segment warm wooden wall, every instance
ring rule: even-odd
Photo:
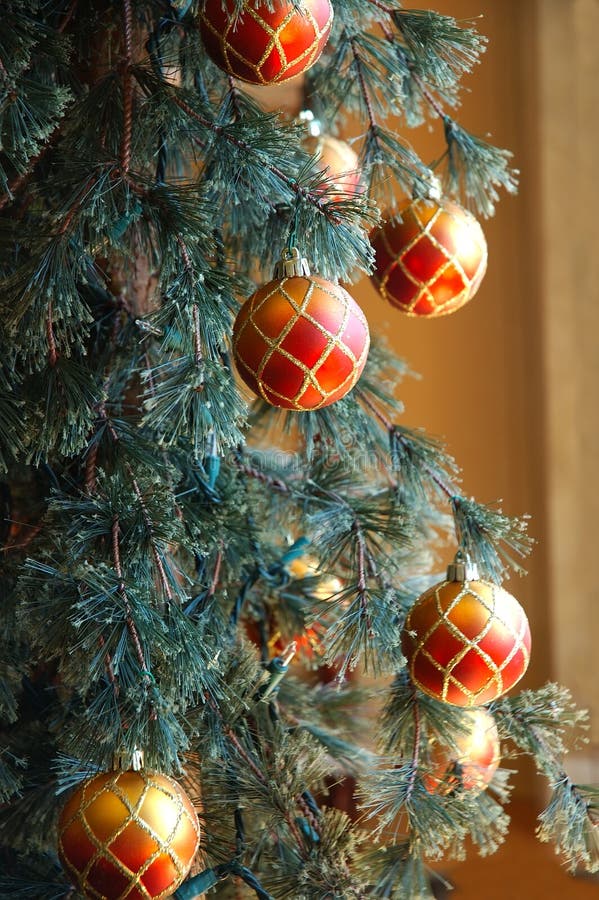
[[[595,669],[599,647],[599,583],[595,566],[599,531],[599,496],[597,470],[599,463],[599,233],[597,215],[599,200],[597,161],[599,94],[599,4],[594,0],[539,0],[539,134],[543,150],[538,159],[543,208],[540,226],[543,254],[539,276],[543,294],[544,388],[547,422],[544,445],[547,463],[549,574],[551,581],[552,631],[556,674],[593,713],[592,738],[595,747],[594,764],[580,775],[599,782],[599,681]]]
[[[519,196],[502,199],[495,218],[484,225],[490,248],[489,271],[475,301],[456,315],[434,322],[408,320],[383,305],[366,281],[357,290],[373,326],[386,330],[395,347],[424,378],[402,391],[407,405],[406,420],[443,436],[464,468],[464,487],[481,501],[502,498],[505,511],[532,515],[531,531],[538,540],[527,579],[512,578],[506,586],[524,602],[533,627],[533,658],[525,686],[535,686],[552,677],[569,686],[580,704],[592,710],[592,741],[599,746],[599,681],[593,671],[599,645],[599,579],[594,566],[599,514],[596,468],[599,461],[599,294],[597,123],[599,104],[599,2],[586,0],[436,0],[436,9],[463,19],[483,13],[478,27],[489,37],[489,49],[473,73],[459,118],[470,129],[512,149],[522,178]],[[436,156],[442,138],[439,131],[410,137],[426,158]],[[591,750],[583,777],[599,781],[599,766]]]

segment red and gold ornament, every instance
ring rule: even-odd
[[[102,773],[85,780],[68,800],[61,813],[58,825],[58,853],[64,869],[85,897],[100,900],[153,900],[169,897],[186,878],[199,845],[200,827],[194,807],[182,788],[172,778],[140,768]]]
[[[429,770],[423,778],[424,784],[429,793],[447,794],[453,791],[465,791],[474,796],[482,792],[490,783],[499,765],[500,759],[500,744],[496,725],[492,716],[484,709],[469,709],[464,711],[464,725],[466,730],[459,732],[453,745],[449,746],[434,738],[429,750]]]
[[[468,707],[480,706],[505,694],[524,674],[529,664],[531,637],[527,618],[519,602],[500,586],[479,579],[476,567],[464,562],[459,553],[455,563],[449,566],[446,580],[426,591],[409,611],[402,634],[402,650],[407,659],[410,677],[416,686],[431,697],[457,706]]]
[[[456,204],[446,200],[414,199],[401,208],[397,217],[389,220],[375,230],[370,240],[375,251],[375,269],[371,277],[378,291],[393,306],[410,316],[434,318],[454,312],[466,304],[476,294],[485,273],[487,264],[487,245],[481,226],[472,214]]]
[[[260,287],[244,304],[238,314],[233,329],[233,354],[240,375],[253,392],[274,406],[300,411],[315,410],[329,405],[345,396],[355,385],[365,365],[369,347],[369,328],[363,312],[346,290],[338,284],[311,274],[305,259],[293,247],[276,268],[273,280]]]
[[[333,9],[329,0],[302,0],[299,5],[286,0],[272,4],[272,8],[265,2],[257,3],[252,0],[245,0],[241,12],[237,15],[235,0],[206,0],[200,7],[199,17],[202,40],[207,53],[217,66],[230,75],[253,84],[264,85],[284,82],[304,72],[312,66],[320,56],[327,42],[333,19]]]

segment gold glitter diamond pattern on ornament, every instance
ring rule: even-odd
[[[416,206],[412,205],[411,210],[421,229],[405,247],[397,259],[384,230],[381,235],[385,248],[393,260],[386,269],[380,282],[381,291],[387,300],[387,283],[394,268],[399,267],[407,279],[420,289],[407,307],[401,307],[404,314],[418,316],[413,310],[423,298],[435,309],[434,315],[443,315],[452,311],[454,307],[462,305],[478,285],[480,274],[485,270],[488,253],[486,244],[481,244],[482,256],[473,279],[468,277],[457,257],[449,253],[446,247],[440,243],[432,233],[431,229],[441,214],[446,211],[440,206],[425,225],[419,217]],[[423,281],[413,274],[405,265],[404,258],[425,237],[446,257],[446,262],[436,270],[433,276],[427,281]],[[444,303],[438,303],[429,289],[446,271],[451,265],[459,272],[464,285],[462,290]]]
[[[314,387],[322,396],[322,402],[310,409],[316,409],[323,405],[329,397],[338,392],[346,385],[356,381],[360,367],[368,352],[368,340],[361,355],[357,360],[351,349],[340,340],[351,314],[350,306],[337,294],[308,278],[303,278],[310,284],[299,307],[296,302],[283,288],[288,278],[275,282],[273,288],[252,311],[243,325],[237,337],[237,344],[249,323],[268,346],[256,371],[248,366],[239,354],[235,356],[243,366],[255,378],[262,397],[268,402],[268,398],[262,386],[262,375],[268,363],[275,352],[279,353],[304,372],[304,379],[295,397],[291,398],[270,388],[269,393],[291,403],[297,411],[305,411],[298,401],[308,386]],[[310,368],[286,350],[281,345],[296,323],[302,318],[306,320],[326,338],[326,345],[316,363]],[[278,293],[282,294],[294,310],[294,314],[279,335],[274,339],[265,334],[254,321],[254,316],[270,298]],[[331,333],[309,314],[306,310],[315,288],[331,296],[337,304],[343,304],[344,308],[343,319],[336,334]],[[326,360],[335,348],[339,348],[353,363],[354,369],[347,377],[344,382],[328,393],[322,387],[314,374]],[[357,306],[353,308],[367,330],[367,321]]]
[[[237,25],[238,20],[233,16],[229,19],[225,31],[221,34],[203,15],[202,20],[218,41],[228,69],[234,71],[229,59],[229,55],[233,56],[254,73],[259,82],[263,84],[270,84],[285,80],[286,73],[291,67],[308,58],[305,68],[309,68],[312,64],[317,55],[320,40],[331,26],[333,15],[332,7],[328,19],[323,29],[319,28],[318,23],[311,10],[302,8],[301,13],[312,25],[314,33],[313,43],[293,60],[288,60],[281,39],[281,33],[298,12],[293,6],[275,29],[269,25],[253,7],[247,6],[242,13],[250,15],[269,37],[268,43],[262,56],[258,62],[254,63],[244,57],[241,53],[228,43],[228,37]],[[275,78],[268,80],[264,78],[261,69],[275,47],[278,53],[281,64],[281,69]]]
[[[495,697],[499,697],[504,692],[502,672],[521,649],[524,662],[522,672],[526,670],[529,659],[529,654],[523,640],[526,629],[526,619],[522,614],[519,634],[496,613],[496,585],[492,588],[493,606],[489,606],[476,591],[470,589],[468,581],[444,611],[438,592],[449,583],[444,581],[434,590],[438,619],[428,630],[419,641],[412,657],[410,676],[417,685],[422,686],[414,674],[414,670],[418,654],[422,654],[443,676],[442,699],[447,702],[449,684],[455,685],[468,699],[468,707],[480,705],[479,699],[495,681],[496,689]],[[449,615],[466,596],[471,596],[481,603],[490,614],[486,624],[474,638],[469,638],[449,619]],[[452,674],[453,670],[470,652],[474,652],[485,663],[490,673],[486,682],[476,691],[471,690]],[[512,635],[514,643],[511,651],[499,666],[478,644],[488,633],[496,621],[500,624]],[[440,627],[444,627],[455,639],[464,645],[445,666],[438,663],[425,648],[428,640]],[[410,630],[409,617],[405,627]]]
[[[126,900],[133,888],[137,888],[147,900],[161,900],[172,895],[173,884],[158,895],[150,894],[141,879],[152,864],[164,854],[169,856],[181,880],[186,875],[188,867],[183,864],[169,844],[176,834],[183,815],[190,820],[197,835],[198,825],[188,814],[180,798],[176,793],[170,794],[146,772],[142,771],[137,773],[144,782],[144,786],[135,806],[131,804],[125,792],[118,787],[118,780],[123,771],[115,771],[111,780],[103,782],[88,798],[84,787],[82,802],[77,811],[65,824],[59,836],[59,846],[62,851],[63,858],[68,864],[68,857],[62,843],[62,836],[73,822],[79,821],[88,839],[96,848],[96,852],[81,872],[77,874],[77,881],[87,896],[103,900],[105,896],[88,883],[87,878],[92,868],[98,860],[104,858],[129,881],[127,888],[119,895],[118,900]],[[158,847],[137,872],[131,870],[112,854],[109,847],[124,831],[132,823],[147,833]],[[89,826],[84,814],[91,805],[106,791],[111,791],[126,808],[128,813],[121,825],[101,842]],[[164,841],[139,815],[141,809],[150,787],[168,796],[171,801],[177,803],[178,809],[177,819],[170,835]]]

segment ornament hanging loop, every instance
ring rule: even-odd
[[[290,223],[286,249],[287,253],[291,253],[295,249],[297,253],[297,247],[300,213],[300,200],[299,193],[296,191],[295,201],[293,207],[293,211]]]
[[[118,771],[118,770],[125,771],[132,770],[138,772],[144,768],[144,751],[134,747],[133,750],[128,750],[122,749],[114,754],[112,766],[113,770]]]
[[[303,257],[301,257],[299,249],[295,246],[291,246],[282,251],[281,259],[275,265],[273,276],[274,279],[280,279],[288,277],[309,277],[311,273],[307,260]]]
[[[475,581],[479,580],[479,572],[477,566],[462,549],[459,548],[452,563],[450,563],[447,569],[447,581],[452,582],[458,582]]]
[[[441,180],[430,168],[424,176],[420,176],[418,180],[414,182],[412,193],[412,199],[416,200],[420,199],[437,203],[441,202],[443,194]]]

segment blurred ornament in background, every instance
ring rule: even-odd
[[[286,567],[294,579],[310,579],[310,583],[306,585],[306,593],[312,598],[323,601],[332,600],[343,590],[343,582],[335,575],[321,572],[321,564],[316,557],[309,555],[292,560]]]
[[[326,628],[323,622],[317,621],[302,629],[285,627],[285,622],[279,620],[303,618],[302,606],[297,606],[298,601],[309,609],[308,601],[333,602],[343,590],[343,581],[331,573],[320,573],[320,561],[312,554],[293,558],[284,564],[283,571],[290,580],[283,583],[278,596],[278,611],[288,605],[288,614],[278,617],[275,610],[264,605],[253,613],[263,612],[262,618],[248,617],[245,623],[246,636],[259,648],[263,643],[271,656],[281,656],[289,642],[293,642],[295,649],[295,663],[312,662],[323,653],[322,639]]]
[[[358,156],[348,143],[333,136],[324,131],[321,124],[311,110],[303,110],[299,116],[299,120],[305,124],[307,132],[303,145],[308,152],[318,158],[318,166],[332,182],[335,189],[342,195],[364,193],[364,187],[361,180]]]
[[[423,778],[426,789],[431,793],[446,794],[457,791],[466,791],[473,796],[483,791],[490,783],[499,765],[500,759],[500,744],[497,728],[493,718],[484,708],[464,710],[464,731],[457,734],[454,745],[448,745],[437,738],[433,739],[429,748],[429,770]]]

